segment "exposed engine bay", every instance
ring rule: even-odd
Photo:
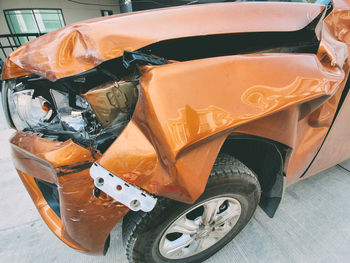
[[[110,80],[104,84],[98,85],[92,89],[86,88],[85,84],[86,78],[82,76],[71,80],[61,81],[53,83],[44,79],[29,76],[17,80],[13,80],[6,82],[4,90],[4,101],[7,96],[9,103],[8,104],[10,123],[17,129],[26,132],[33,133],[37,136],[56,141],[64,141],[71,138],[76,142],[82,145],[95,148],[103,152],[108,145],[118,136],[129,121],[130,120],[138,98],[137,80],[137,76],[133,76],[129,81],[122,81]]]
[[[136,52],[125,52],[123,57],[115,60],[109,61],[93,69],[78,75],[61,79],[55,82],[33,75],[26,76],[4,82],[2,90],[3,104],[7,110],[5,114],[10,126],[20,131],[28,132],[40,137],[56,141],[65,141],[71,138],[75,142],[87,147],[91,147],[103,153],[108,147],[120,134],[130,120],[136,105],[138,97],[138,86],[140,75],[138,67],[146,64],[159,65],[169,63],[164,59]]]

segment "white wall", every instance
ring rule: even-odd
[[[102,16],[100,10],[113,10],[114,15],[119,13],[118,0],[78,0],[79,2],[99,4],[102,6],[89,5],[83,5],[71,2],[67,0],[0,0],[0,34],[4,34],[9,33],[8,27],[5,20],[3,11],[4,9],[39,8],[58,8],[62,9],[63,15],[67,26],[68,25],[75,22]],[[104,5],[114,5],[112,6],[103,6]]]

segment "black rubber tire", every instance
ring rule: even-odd
[[[204,193],[200,197],[195,203],[191,205],[164,198],[159,198],[155,208],[150,212],[130,212],[123,218],[123,240],[129,262],[138,263],[150,263],[154,262],[159,263],[167,262],[171,263],[182,262],[201,262],[210,257],[232,240],[246,225],[249,221],[254,213],[259,202],[261,191],[259,183],[254,173],[239,161],[230,155],[220,154],[217,159],[214,165]],[[172,222],[174,222],[179,216],[192,207],[211,198],[225,194],[229,194],[239,201],[241,205],[241,215],[237,223],[231,231],[214,245],[198,254],[184,259],[177,260],[164,258],[160,253],[158,247],[162,234]]]

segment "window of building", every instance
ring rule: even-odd
[[[15,10],[4,10],[5,17],[10,31],[13,34],[37,33],[42,34],[50,32],[62,27],[65,26],[65,23],[61,9],[19,9]],[[21,37],[19,39],[22,44],[27,42],[27,38]]]
[[[108,16],[113,15],[113,11],[111,10],[101,10],[101,15],[104,16]]]

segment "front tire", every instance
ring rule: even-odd
[[[123,240],[126,247],[126,252],[129,262],[141,263],[186,262],[201,262],[210,257],[234,238],[247,224],[255,211],[259,201],[261,191],[259,183],[253,172],[232,156],[220,154],[214,165],[204,193],[200,197],[195,203],[191,205],[164,198],[159,198],[156,206],[150,213],[140,212],[129,212],[123,219]]]

